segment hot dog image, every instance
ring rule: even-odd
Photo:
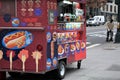
[[[15,31],[17,32],[13,31],[15,32],[10,32],[9,34],[5,35],[5,36],[2,41],[3,46],[9,49],[18,49],[23,48],[29,45],[30,44],[32,44],[30,43],[34,40],[32,40],[33,38],[31,37],[33,37],[31,33],[27,31]]]
[[[17,32],[4,37],[4,41],[7,48],[12,48],[16,47],[21,48],[25,43],[26,38],[25,33],[26,32],[21,31],[23,32]]]

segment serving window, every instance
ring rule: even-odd
[[[83,6],[84,8],[83,4],[80,3],[67,0],[58,0],[58,22],[71,22],[75,21],[73,22],[82,21],[84,17],[84,13]]]
[[[58,1],[58,30],[83,30],[85,19],[85,14],[84,9],[85,5],[81,3],[76,2],[68,0],[61,0],[63,1],[59,0]]]

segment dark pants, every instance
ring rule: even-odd
[[[113,41],[113,31],[111,30],[108,31],[107,29],[107,36],[106,41]]]

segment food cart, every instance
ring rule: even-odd
[[[12,76],[17,75],[16,72],[19,73],[45,73],[49,71],[55,70],[59,78],[64,78],[66,70],[66,65],[75,62],[77,62],[77,68],[80,69],[81,63],[82,60],[86,58],[86,29],[85,16],[86,14],[85,9],[86,1],[84,0],[0,0],[0,72],[1,76],[3,72],[8,72]]]

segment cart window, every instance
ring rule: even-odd
[[[81,19],[79,17],[85,16],[84,15],[83,5],[81,3],[75,2],[68,0],[58,0],[57,4],[58,2],[58,22],[62,22],[60,21],[64,22],[69,21],[69,22],[73,21],[71,22],[76,21],[81,21],[77,19]]]
[[[49,18],[49,24],[54,24],[54,11],[53,10],[49,10],[49,16],[48,14]]]
[[[68,16],[72,14],[73,14],[73,7],[72,2],[63,0],[62,2],[62,0],[58,0],[58,21],[64,21],[64,16]]]
[[[9,14],[13,16],[15,16],[15,0],[0,0],[0,16],[3,16],[5,14]]]
[[[57,3],[58,11],[58,24],[57,29],[60,30],[83,30],[84,28],[83,29],[85,20],[85,14],[84,10],[85,4],[78,2],[73,1],[75,0],[57,0],[58,5]]]

